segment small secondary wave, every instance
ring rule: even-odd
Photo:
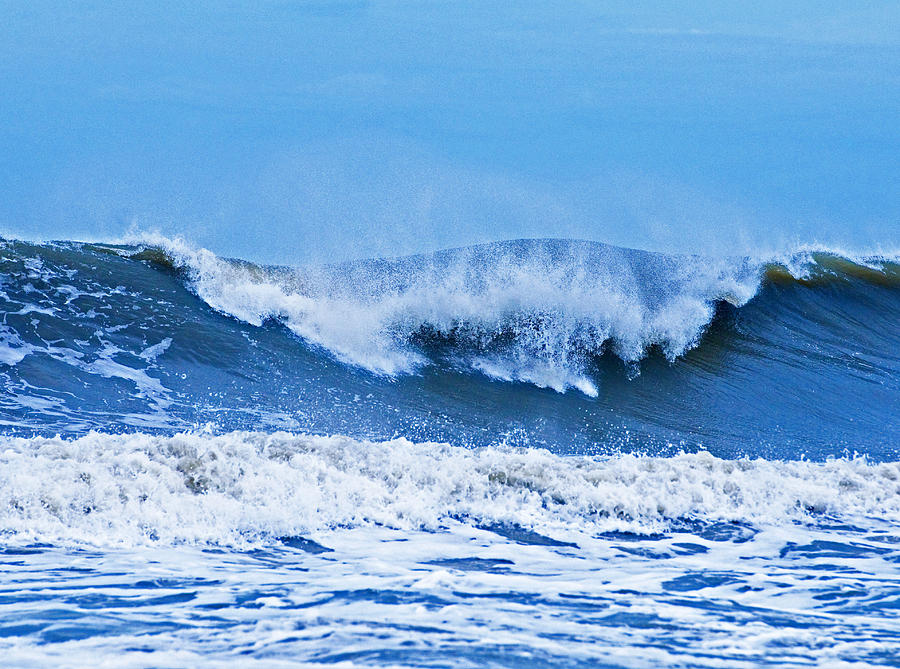
[[[540,449],[485,448],[469,449],[436,443],[414,443],[405,439],[377,442],[286,433],[235,432],[219,435],[187,433],[170,436],[89,434],[78,439],[4,437],[0,449],[0,527],[7,540],[130,545],[150,542],[240,544],[337,527],[380,525],[403,529],[437,529],[447,522],[512,523],[539,531],[570,530],[591,533],[614,530],[651,533],[685,520],[704,522],[732,521],[760,526],[813,521],[824,514],[833,518],[900,517],[900,462],[873,464],[862,458],[812,461],[722,460],[704,452],[664,458],[629,455],[565,458]]]

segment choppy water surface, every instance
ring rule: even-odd
[[[323,544],[296,539],[255,551],[191,547],[93,550],[40,547],[8,549],[0,560],[3,566],[3,643],[6,657],[17,666],[82,665],[104,656],[111,665],[193,666],[199,664],[280,666],[296,662],[431,666],[661,666],[799,666],[864,663],[897,667],[900,650],[898,535],[855,528],[787,529],[759,532],[728,524],[650,535],[621,534],[595,537],[560,531],[556,536],[579,545],[553,545],[536,535],[485,529],[454,523],[433,533],[381,529],[329,531],[316,536]]]
[[[5,428],[0,439],[0,650],[13,666],[178,666],[295,663],[438,666],[747,666],[900,665],[900,270],[893,256],[852,257],[824,249],[801,249],[778,257],[723,259],[661,255],[578,241],[523,240],[404,258],[300,269],[261,266],[220,258],[180,241],[153,239],[127,246],[5,242],[0,250],[0,420]]]

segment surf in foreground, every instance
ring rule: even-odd
[[[100,657],[110,666],[349,664],[439,666],[726,666],[896,665],[900,652],[900,423],[900,267],[892,256],[853,257],[815,249],[759,259],[668,256],[580,241],[520,240],[424,255],[309,268],[268,267],[222,258],[177,240],[151,239],[128,245],[3,243],[0,295],[0,415],[6,430],[0,441],[0,651],[14,666],[82,666]]]
[[[542,449],[463,448],[401,439],[381,443],[280,433],[90,435],[79,438],[3,439],[0,461],[0,521],[4,529],[1,644],[15,666],[82,665],[100,654],[111,666],[207,664],[277,666],[295,663],[428,666],[521,665],[705,666],[712,660],[734,666],[854,663],[895,666],[900,648],[900,464],[852,460],[808,461],[722,460],[706,453],[661,458],[645,456],[559,456]]]

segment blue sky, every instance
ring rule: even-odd
[[[678,3],[601,2],[402,2],[108,3],[0,2],[0,231],[7,235],[42,238],[115,238],[131,227],[186,236],[223,254],[284,263],[410,252],[513,237],[575,237],[661,250],[740,254],[810,241],[868,250],[900,246],[900,2],[733,2]]]

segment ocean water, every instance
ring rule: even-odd
[[[498,666],[732,667],[900,666],[900,258],[890,253],[856,254],[820,245],[751,257],[667,255],[578,240],[513,240],[416,255],[301,267],[269,266],[219,256],[180,239],[154,235],[115,244],[0,242],[0,652],[4,666]]]

